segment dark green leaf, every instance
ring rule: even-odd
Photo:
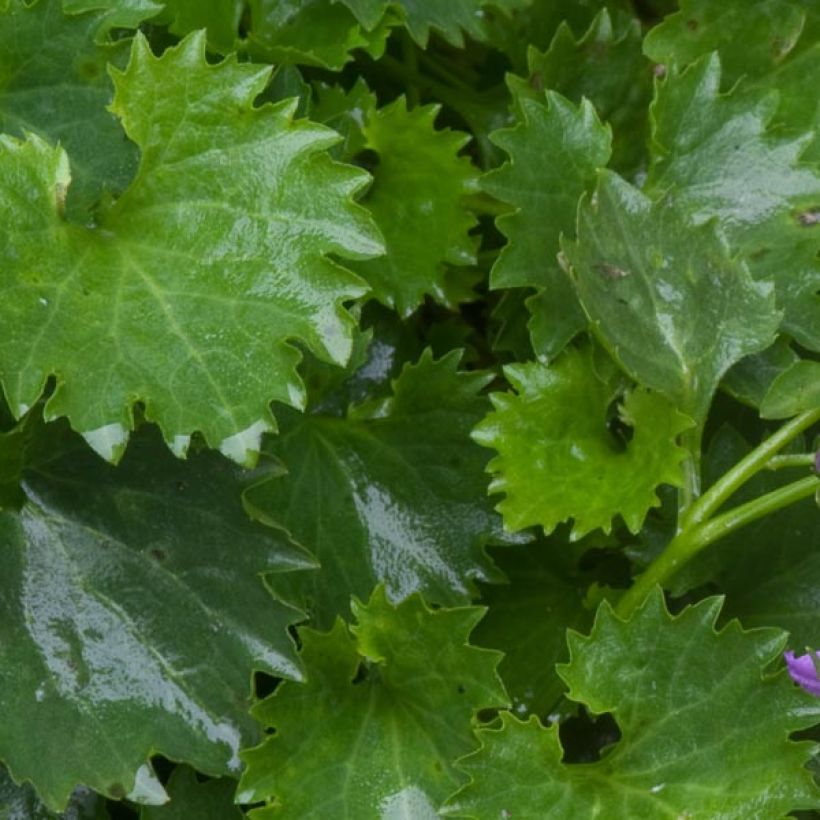
[[[806,346],[820,351],[820,188],[820,172],[799,159],[812,135],[808,134],[784,138],[766,131],[776,110],[776,94],[769,92],[719,95],[721,68],[716,55],[702,59],[683,73],[674,73],[660,86],[653,110],[653,160],[647,185],[649,190],[670,195],[680,207],[693,211],[697,222],[716,218],[734,252],[743,256],[756,280],[775,283],[778,304],[785,309],[784,328]]]
[[[539,96],[541,88],[559,92],[577,104],[588,98],[595,107],[600,118],[610,124],[613,130],[613,167],[635,172],[644,161],[647,126],[647,107],[651,98],[651,69],[641,50],[642,36],[640,24],[635,18],[616,30],[609,12],[604,8],[581,38],[576,38],[566,21],[560,25],[547,51],[530,50],[528,56],[528,79],[511,78],[511,89],[518,96]]]
[[[499,566],[509,578],[509,584],[488,586],[482,590],[482,601],[489,610],[472,635],[474,644],[504,651],[504,657],[498,669],[518,715],[530,713],[545,717],[558,701],[565,687],[555,671],[555,663],[566,660],[566,629],[586,629],[592,621],[592,613],[584,605],[583,586],[571,577],[556,556],[552,544],[531,544],[506,551],[498,557]]]
[[[261,576],[310,566],[310,559],[278,533],[249,521],[239,501],[243,478],[230,463],[215,454],[192,455],[188,464],[172,458],[153,430],[137,436],[119,468],[106,465],[76,438],[48,430],[29,451],[30,465],[23,475],[27,501],[19,512],[0,512],[0,546],[4,567],[0,645],[0,754],[16,778],[32,780],[42,800],[52,809],[61,809],[78,783],[113,797],[161,803],[165,794],[144,762],[156,751],[216,775],[238,770],[238,745],[253,740],[256,732],[247,718],[252,670],[298,679],[302,674],[286,629],[300,612],[272,597]]]
[[[483,177],[482,188],[493,196],[515,207],[515,212],[498,217],[497,225],[509,240],[490,274],[493,288],[533,286],[544,291],[530,306],[538,332],[534,334],[534,346],[539,356],[549,358],[556,356],[570,339],[587,324],[566,274],[560,270],[556,259],[561,233],[573,234],[575,209],[582,193],[594,184],[596,169],[607,164],[610,154],[610,132],[597,118],[591,105],[587,101],[576,107],[556,93],[547,92],[545,104],[529,99],[520,99],[521,122],[514,128],[496,132],[491,139],[511,157],[507,164]],[[547,314],[555,320],[547,324]]]
[[[489,380],[485,374],[457,372],[458,354],[454,352],[436,363],[427,352],[416,365],[406,367],[394,385],[393,399],[346,418],[315,416],[296,418],[280,436],[269,440],[269,451],[289,468],[288,475],[267,480],[245,494],[256,515],[282,525],[321,560],[321,572],[304,577],[298,586],[318,627],[329,627],[346,608],[351,594],[365,598],[377,583],[383,583],[391,600],[400,600],[417,591],[439,605],[469,602],[476,581],[498,580],[498,572],[483,550],[489,540],[507,540],[486,496],[485,453],[468,438],[471,428],[485,413],[489,402],[479,393]]]
[[[245,816],[239,808],[233,804],[236,782],[228,779],[212,780],[202,783],[198,781],[194,770],[184,766],[178,766],[171,775],[166,787],[170,799],[168,803],[162,807],[146,806],[141,809],[140,820],[241,820]]]
[[[810,361],[798,361],[774,379],[762,402],[760,410],[763,418],[771,419],[786,418],[820,407],[820,362]]]

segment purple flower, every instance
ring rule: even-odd
[[[815,456],[815,460],[814,464],[816,472],[820,473],[820,450],[818,450]]]
[[[820,681],[818,677],[818,671],[815,664],[815,657],[820,662],[820,651],[814,653],[814,659],[810,653],[795,657],[794,653],[787,650],[784,654],[789,674],[792,679],[806,691],[816,696],[820,696]]]

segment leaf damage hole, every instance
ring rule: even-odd
[[[603,751],[617,743],[621,737],[621,733],[611,713],[606,713],[592,718],[584,707],[580,707],[578,714],[567,719],[559,724],[559,738],[564,751],[562,762],[568,764],[594,763],[600,760]]]

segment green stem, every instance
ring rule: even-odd
[[[642,603],[656,585],[662,586],[685,564],[708,545],[758,519],[811,496],[820,489],[820,477],[810,476],[780,488],[739,506],[700,525],[688,528],[677,535],[662,553],[635,582],[618,603],[616,611],[620,616],[626,618]]]
[[[701,451],[703,427],[699,425],[681,435],[681,443],[687,450],[689,454],[683,465],[684,483],[678,494],[678,532],[680,530],[684,519],[688,511],[700,496],[701,492]]]
[[[820,408],[799,415],[784,425],[728,471],[681,516],[679,531],[685,532],[703,523],[732,495],[745,483],[758,472],[766,467],[773,457],[787,444],[804,431],[820,420]]]
[[[800,453],[802,454],[779,455],[774,457],[766,464],[766,468],[770,470],[775,470],[795,467],[814,466],[816,455],[815,453]]]

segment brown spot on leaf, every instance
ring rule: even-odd
[[[690,19],[685,23],[688,29],[693,32],[697,30],[699,26],[699,22],[695,19]]]
[[[606,263],[599,263],[594,266],[597,271],[605,278],[615,280],[624,278],[628,276],[630,272],[616,266]]]
[[[529,83],[532,88],[538,91],[543,91],[543,80],[541,72],[534,72],[529,79]]]

